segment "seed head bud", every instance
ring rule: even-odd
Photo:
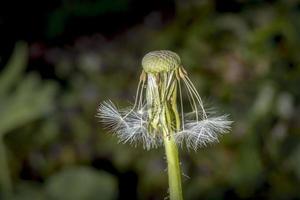
[[[181,63],[180,57],[175,53],[171,51],[167,50],[160,50],[158,51],[153,51],[148,53],[144,56],[142,60],[142,64],[143,68],[146,73],[153,73],[166,72],[175,70],[180,67]]]

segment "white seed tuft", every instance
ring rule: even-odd
[[[110,101],[106,101],[99,106],[98,111],[97,117],[99,117],[105,128],[118,137],[120,142],[125,143],[129,143],[135,146],[139,143],[141,143],[145,149],[150,150],[148,149],[159,147],[162,143],[162,138],[155,134],[148,134],[148,124],[147,115],[143,108],[137,111],[125,109],[119,111],[115,105]]]
[[[182,145],[185,144],[188,149],[194,149],[195,151],[199,148],[205,146],[209,143],[218,142],[218,136],[225,133],[229,131],[231,127],[232,121],[228,120],[228,115],[221,115],[223,116],[214,117],[210,117],[199,121],[195,120],[190,120],[186,122],[185,121],[184,129],[176,133],[175,134],[175,139],[178,145],[184,146]]]

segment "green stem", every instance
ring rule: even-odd
[[[170,189],[170,200],[182,200],[183,198],[182,192],[181,177],[181,172],[178,151],[178,149],[174,139],[172,128],[172,123],[176,122],[175,123],[175,125],[177,132],[180,128],[180,121],[179,114],[177,108],[177,86],[175,81],[173,84],[172,96],[171,94],[169,101],[170,100],[165,106],[166,110],[166,118],[167,130],[165,134],[164,135],[164,142],[166,155],[167,159],[168,167],[169,191]]]
[[[180,166],[179,160],[177,147],[175,143],[174,139],[172,135],[168,136],[170,137],[164,137],[164,143],[167,160],[168,166],[168,172],[169,186],[170,200],[181,200],[183,199],[182,194],[181,177]]]
[[[180,121],[179,114],[177,108],[177,82],[173,80],[173,83],[170,84],[170,80],[172,80],[172,76],[164,73],[161,74],[148,74],[148,78],[152,80],[150,85],[149,83],[146,92],[148,105],[151,105],[151,109],[149,109],[149,116],[151,123],[151,127],[160,131],[162,131],[164,140],[165,151],[166,155],[168,168],[169,190],[170,200],[182,200],[183,198],[182,194],[181,175],[180,165],[178,151],[175,141],[173,133],[180,130]]]

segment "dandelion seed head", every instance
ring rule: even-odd
[[[232,121],[229,120],[227,115],[213,116],[209,109],[204,108],[202,100],[194,85],[182,65],[179,57],[175,52],[165,50],[153,51],[145,55],[142,61],[143,69],[137,89],[134,106],[130,109],[119,109],[110,101],[103,102],[99,107],[97,116],[100,118],[105,128],[118,137],[121,143],[128,143],[136,146],[140,143],[146,150],[160,146],[168,138],[173,137],[178,145],[182,146],[186,145],[187,148],[196,150],[201,147],[205,146],[209,143],[218,142],[218,137],[224,133],[229,132]],[[184,114],[182,95],[182,87],[186,88],[191,110],[186,114]],[[176,104],[179,98],[181,104]]]

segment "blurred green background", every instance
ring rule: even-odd
[[[152,50],[167,49],[177,52],[200,94],[208,107],[213,106],[221,113],[229,113],[234,123],[231,133],[221,137],[220,143],[211,145],[196,152],[180,151],[183,173],[184,199],[300,199],[300,105],[300,2],[296,0],[251,0],[185,0],[169,1],[107,0],[68,0],[43,1],[3,1],[0,6],[0,67],[0,199],[45,200],[144,199],[164,199],[167,195],[167,180],[166,165],[162,148],[146,151],[139,147],[135,148],[125,144],[118,144],[117,139],[104,131],[95,116],[97,107],[102,100],[110,99],[122,106],[127,106],[133,101],[141,68],[141,60],[144,54]]]

